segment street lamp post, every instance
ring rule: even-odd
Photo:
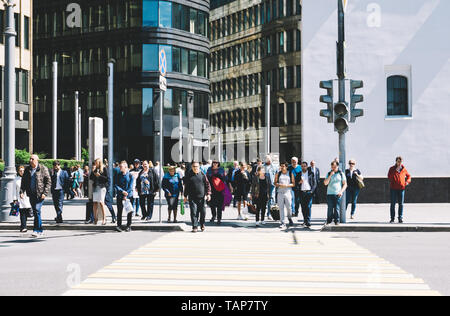
[[[52,64],[52,119],[52,157],[53,159],[57,159],[57,86],[58,66],[58,62],[54,61]]]
[[[5,98],[3,106],[4,121],[4,156],[5,166],[4,175],[1,181],[1,202],[0,221],[12,221],[16,219],[9,216],[10,204],[14,199],[15,189],[15,125],[16,82],[15,71],[15,39],[16,35],[14,19],[14,12],[15,0],[3,0],[6,13],[5,44],[5,89],[4,87]]]
[[[78,136],[80,131],[79,128],[79,95],[78,91],[75,91],[74,114],[75,122],[74,127],[75,139],[75,156],[74,154],[75,159],[79,161],[80,160],[79,153],[79,136]]]
[[[114,71],[114,66],[115,60],[111,58],[108,63],[107,73],[108,77],[108,164],[109,186],[109,194],[111,194],[111,201],[113,197],[113,137],[114,125],[113,116],[114,110],[113,101],[114,91],[113,93],[114,75],[113,77]]]
[[[179,104],[179,161],[181,164],[183,160],[182,151],[182,143],[183,139],[182,132],[182,104]]]

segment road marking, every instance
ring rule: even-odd
[[[146,295],[340,295],[439,295],[437,291],[432,291],[423,281],[345,238],[337,238],[336,234],[296,233],[299,244],[294,244],[291,234],[237,232],[232,234],[228,232],[216,232],[211,234],[170,233],[136,250],[89,276],[84,282],[68,291],[65,295]]]

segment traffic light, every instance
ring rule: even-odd
[[[340,133],[349,131],[348,130],[348,119],[349,113],[348,104],[344,101],[340,101],[334,104],[334,122],[335,130],[339,132]]]
[[[327,109],[320,110],[320,116],[322,117],[326,117],[328,122],[329,123],[333,123],[333,80],[328,80],[330,81],[321,81],[320,84],[320,88],[328,90],[326,95],[321,95],[320,98],[320,102],[328,104],[327,105]]]
[[[364,96],[359,94],[356,94],[356,89],[359,89],[363,87],[363,81],[359,80],[350,80],[350,122],[354,123],[355,122],[357,117],[360,117],[364,115],[364,110],[362,109],[357,109],[355,108],[357,104],[364,101]]]

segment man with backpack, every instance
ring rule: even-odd
[[[327,219],[326,225],[330,224],[334,219],[335,225],[339,225],[340,219],[341,199],[343,194],[347,188],[347,183],[345,174],[339,169],[339,162],[335,160],[331,164],[331,170],[324,181],[324,185],[327,186],[327,202],[328,206]]]

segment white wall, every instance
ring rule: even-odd
[[[359,105],[365,110],[365,116],[356,120],[347,134],[347,160],[352,157],[357,160],[359,168],[369,177],[385,177],[396,156],[400,155],[404,157],[406,167],[413,177],[450,177],[450,29],[450,0],[377,0],[349,0],[346,17],[346,60],[347,78],[364,81],[365,87],[361,89],[366,101]],[[319,115],[319,110],[327,106],[319,102],[319,96],[325,92],[319,88],[319,80],[336,79],[337,4],[337,0],[303,0],[303,104],[302,112],[304,160],[315,159],[324,172],[329,167],[330,161],[338,155],[338,136],[332,125]],[[393,69],[405,72],[410,66],[412,118],[386,119],[386,72]]]

